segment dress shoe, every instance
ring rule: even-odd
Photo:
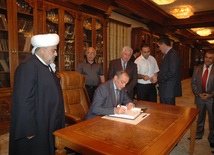
[[[213,148],[214,148],[214,143],[210,143],[210,147]]]
[[[201,140],[203,138],[195,138],[195,140]],[[190,140],[190,138],[187,139]]]

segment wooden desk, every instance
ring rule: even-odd
[[[148,108],[146,112],[151,114],[137,125],[133,125],[105,119],[101,118],[101,116],[82,122],[77,124],[54,132],[55,137],[56,155],[65,155],[66,153],[63,147],[67,147],[73,150],[82,154],[121,154],[125,155],[132,154],[141,154],[145,155],[162,154],[169,154],[174,147],[180,140],[189,128],[190,126],[190,154],[192,155],[194,150],[197,123],[196,122],[196,117],[199,111],[198,109],[184,107],[180,107],[161,104],[157,103],[147,102],[138,102],[137,107],[146,107]]]

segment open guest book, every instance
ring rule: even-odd
[[[131,110],[127,110],[127,108],[126,106],[121,106],[125,108],[126,108],[126,109],[125,113],[121,114],[117,114],[107,115],[111,117],[116,117],[121,118],[130,119],[134,120],[136,118],[141,114],[141,109],[139,108],[132,108]]]

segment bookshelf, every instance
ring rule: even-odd
[[[65,49],[64,58],[64,70],[67,71],[74,71],[75,69],[75,22],[72,14],[66,11],[64,11],[64,37],[65,35],[64,44]]]
[[[17,15],[17,27],[16,31],[18,39],[18,64],[20,64],[23,60],[32,55],[31,52],[32,49],[31,42],[30,40],[34,33],[34,21],[33,8],[30,4],[23,0],[17,0],[16,4],[17,8],[16,17]]]
[[[8,36],[8,22],[7,5],[7,1],[5,0],[0,0],[0,88],[10,87],[10,68],[9,55]]]
[[[66,5],[62,2],[56,2],[53,0],[0,0],[0,93],[2,93],[2,88],[6,88],[12,90],[15,70],[17,67],[23,60],[32,55],[31,51],[32,47],[30,41],[32,36],[36,34],[53,33],[59,34],[60,40],[58,47],[58,55],[55,61],[57,67],[57,71],[75,71],[78,63],[84,60],[85,53],[88,47],[94,47],[97,53],[96,62],[103,64],[104,73],[107,68],[106,64],[107,38],[107,23],[106,16],[100,13],[96,13],[90,10],[86,9],[84,11],[80,9],[81,7],[75,4],[70,3]]]
[[[32,55],[31,53],[32,47],[30,41],[32,36],[36,34],[55,33],[59,34],[60,40],[58,47],[58,55],[55,61],[57,67],[57,71],[75,71],[78,63],[84,60],[85,50],[92,45],[97,51],[97,56],[96,61],[102,64],[103,66],[105,77],[107,73],[107,22],[106,15],[89,9],[87,8],[83,9],[83,6],[62,0],[57,1],[55,0],[0,0],[0,99],[3,99],[0,103],[0,110],[6,111],[4,108],[6,103],[7,109],[10,109],[12,90],[14,79],[15,70],[17,67],[23,60]],[[8,121],[7,126],[3,125],[5,128],[9,128],[9,121],[5,119],[0,124]],[[10,114],[10,111],[6,112]]]

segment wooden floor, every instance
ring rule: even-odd
[[[178,106],[191,107],[195,107],[194,100],[194,96],[191,89],[191,79],[186,79],[182,81],[182,90],[183,96],[176,99],[176,105]],[[207,139],[209,133],[208,128],[208,118],[206,118],[205,129],[205,134],[202,140],[196,140],[195,145],[195,149],[194,154],[197,155],[211,155],[211,151],[214,151],[214,149],[211,149],[209,145],[209,143]],[[189,131],[187,131],[187,132],[178,144],[172,151],[170,154],[171,155],[188,155],[189,153],[189,140],[187,139],[189,136]],[[0,155],[8,155],[9,132],[0,136]]]

